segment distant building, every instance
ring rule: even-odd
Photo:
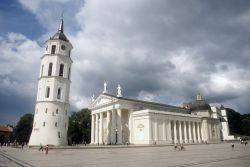
[[[154,144],[187,143],[218,142],[224,139],[229,139],[225,136],[229,133],[223,132],[223,128],[228,128],[228,126],[224,126],[220,119],[227,117],[224,114],[223,110],[219,110],[213,111],[208,103],[203,98],[199,93],[195,102],[191,104],[185,105],[185,107],[179,107],[163,104],[127,98],[121,96],[121,88],[119,87],[117,96],[112,95],[107,93],[106,89],[106,85],[104,85],[104,92],[96,98],[98,99],[93,100],[89,107],[92,116],[91,135],[91,143],[94,144],[102,143],[111,144],[124,144],[128,143],[135,144]]]
[[[71,58],[71,51],[73,47],[72,45],[64,34],[63,18],[58,31],[58,32],[48,40],[44,43],[44,54],[41,59],[40,75],[38,81],[38,86],[36,103],[35,110],[32,133],[29,142],[29,146],[40,145],[40,144],[44,145],[48,144],[53,145],[67,145],[68,143],[67,137],[68,125],[68,116],[69,100],[70,82],[71,65],[73,62]]]
[[[9,126],[4,126],[0,125],[0,143],[6,143],[10,141],[10,137],[13,131],[13,128]]]
[[[183,108],[187,109],[191,109],[192,107],[192,102],[186,102],[184,103],[183,104]]]

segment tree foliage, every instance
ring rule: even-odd
[[[91,137],[91,111],[85,108],[77,112],[75,112],[70,116],[69,121],[69,125],[68,134],[69,144],[87,142],[85,143],[90,143]]]
[[[229,125],[230,133],[234,135],[250,135],[250,114],[241,115],[241,114],[237,112],[232,109],[228,108],[226,108],[227,112],[228,120]]]
[[[18,143],[19,142],[28,142],[31,134],[33,122],[33,116],[34,118],[33,114],[27,113],[29,114],[26,114],[22,116],[17,124],[16,128],[15,129],[15,137]]]

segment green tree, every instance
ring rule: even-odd
[[[242,119],[242,130],[244,135],[248,135],[249,137],[250,133],[250,118],[249,117],[245,117],[247,118]]]
[[[15,137],[18,143],[19,142],[28,142],[31,134],[33,123],[33,116],[34,118],[33,114],[27,113],[29,114],[26,114],[22,116],[17,124],[16,128],[15,129]]]
[[[85,108],[77,112],[75,112],[70,116],[69,121],[69,125],[68,134],[69,144],[76,143],[82,143],[83,141],[87,141],[85,142],[90,143],[91,137],[91,111]]]
[[[230,132],[233,135],[241,135],[242,133],[242,115],[234,110],[230,108],[226,108],[228,120]]]

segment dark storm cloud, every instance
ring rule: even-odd
[[[249,1],[243,1],[238,2],[234,1],[138,1],[132,5],[123,1],[118,3],[111,1],[105,3],[92,3],[87,1],[85,7],[79,15],[86,21],[84,22],[78,22],[84,24],[84,30],[81,37],[91,39],[90,41],[82,41],[81,46],[93,47],[98,51],[79,49],[76,46],[76,51],[83,54],[81,61],[86,60],[93,63],[93,68],[83,69],[77,67],[82,73],[82,79],[76,78],[86,83],[90,82],[91,86],[81,87],[81,91],[86,96],[90,96],[91,92],[98,94],[101,92],[102,84],[105,80],[111,83],[112,91],[116,94],[116,85],[113,83],[120,83],[124,89],[124,94],[133,97],[141,97],[139,92],[146,92],[149,94],[177,98],[176,102],[181,103],[183,99],[189,101],[194,99],[196,93],[201,92],[212,103],[222,103],[235,100],[250,90],[248,84],[250,79],[249,70],[249,31],[248,27],[250,22]],[[99,10],[92,11],[91,8],[98,4]],[[238,107],[238,108],[240,112],[247,112]]]

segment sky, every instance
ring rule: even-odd
[[[0,124],[16,124],[22,115],[26,113],[33,113],[34,111],[40,65],[40,58],[43,54],[43,43],[57,32],[60,22],[62,11],[64,15],[64,32],[74,47],[72,54],[73,63],[72,67],[70,99],[70,111],[77,111],[82,108],[86,108],[90,104],[92,95],[99,96],[103,90],[103,84],[106,80],[108,92],[113,95],[117,95],[117,85],[120,84],[122,88],[122,96],[177,106],[181,106],[183,102],[193,102],[199,92],[209,104],[218,106],[222,104],[226,107],[232,108],[242,114],[250,113],[250,0],[211,0],[207,1],[201,0],[192,0],[188,1],[178,0],[63,0],[2,0],[0,4],[0,120]]]

